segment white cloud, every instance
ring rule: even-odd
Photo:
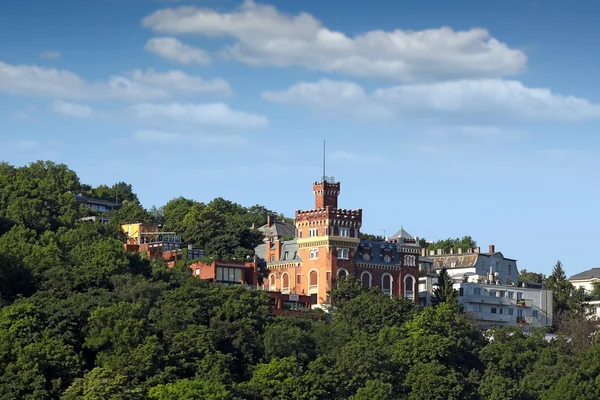
[[[174,103],[160,104],[144,103],[131,106],[130,109],[139,119],[165,119],[177,123],[188,123],[227,128],[260,128],[268,125],[268,120],[265,116],[253,114],[242,111],[234,110],[223,103],[196,104],[190,103],[185,104],[173,102]]]
[[[188,75],[180,71],[169,71],[165,73],[158,73],[151,69],[144,71],[138,69],[133,71],[131,75],[133,81],[138,83],[176,92],[181,93],[211,93],[223,96],[230,96],[233,92],[230,85],[226,80],[218,78],[213,79],[209,81],[205,80],[200,77]]]
[[[391,31],[374,30],[350,37],[341,32],[330,30],[310,14],[302,13],[295,16],[286,15],[272,6],[260,4],[247,0],[239,8],[231,12],[223,13],[207,8],[190,7],[168,8],[156,11],[143,19],[142,24],[156,32],[172,34],[197,34],[212,37],[233,37],[236,41],[233,45],[224,48],[225,54],[249,65],[300,66],[311,69],[362,77],[376,77],[399,81],[410,81],[420,79],[450,79],[466,77],[499,77],[522,72],[527,62],[526,56],[521,50],[513,49],[493,38],[487,30],[476,28],[465,31],[455,31],[447,27],[418,31],[407,31],[399,29]]]
[[[145,46],[145,49],[160,56],[169,60],[178,62],[184,64],[193,64],[208,65],[210,62],[210,55],[204,50],[187,45],[172,37],[162,37],[148,40]]]
[[[600,106],[581,98],[558,95],[545,88],[530,88],[517,81],[494,79],[447,81],[427,84],[410,84],[378,89],[371,93],[367,93],[354,83],[324,79],[313,83],[301,82],[281,92],[263,92],[262,97],[268,101],[291,104],[316,109],[326,108],[362,114],[377,118],[386,117],[405,117],[424,116],[438,118],[451,117],[470,118],[474,117],[494,119],[517,118],[529,120],[554,121],[584,121],[600,118]]]
[[[71,103],[63,101],[58,100],[53,102],[52,108],[54,113],[65,116],[69,117],[78,118],[90,118],[92,115],[92,110],[89,106],[80,104]]]
[[[61,58],[61,53],[57,51],[45,51],[40,54],[40,58],[56,60]]]
[[[177,94],[186,94],[206,92],[211,92],[221,94],[229,94],[231,89],[226,81],[219,79],[205,81],[198,77],[191,76],[179,71],[170,71],[163,74],[150,70],[143,72],[139,70],[132,71],[131,78],[120,76],[111,76],[107,81],[90,83],[86,82],[82,78],[70,71],[41,67],[33,65],[12,65],[0,61],[0,92],[18,95],[76,100],[87,99],[137,101],[144,101],[169,98]]]
[[[247,140],[243,136],[235,135],[217,135],[195,134],[185,134],[178,132],[173,132],[149,130],[141,130],[134,133],[134,138],[137,142],[145,144],[174,145],[179,145],[199,147],[219,145],[229,145],[236,146],[244,144]]]

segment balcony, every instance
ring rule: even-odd
[[[284,287],[281,289],[281,293],[284,294],[289,294],[290,292],[290,288],[288,287]]]
[[[516,306],[518,307],[525,308],[529,308],[533,307],[533,300],[529,299],[519,299],[518,301],[517,299]]]
[[[476,321],[483,321],[490,322],[488,321],[496,322],[509,323],[511,320],[511,316],[507,314],[503,314],[483,312],[466,312],[465,314],[473,320]]]
[[[473,303],[495,305],[501,305],[508,306],[512,304],[511,300],[505,297],[501,297],[478,295],[466,295],[458,297],[462,303]]]
[[[318,285],[314,284],[316,285],[309,285],[308,290],[309,290],[309,294],[318,293]]]

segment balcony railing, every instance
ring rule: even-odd
[[[290,288],[288,287],[284,287],[281,289],[281,293],[284,294],[289,294],[290,292]]]
[[[309,293],[314,293],[318,292],[318,285],[309,285],[309,289],[308,287]]]

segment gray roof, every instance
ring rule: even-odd
[[[574,275],[569,278],[569,280],[582,280],[587,279],[596,278],[600,279],[600,268],[593,268]]]
[[[401,229],[392,236],[391,239],[397,239],[401,238],[408,239],[414,239],[414,237],[413,237],[401,227]]]
[[[296,233],[296,229],[294,225],[286,222],[274,221],[270,227],[266,224],[258,228],[259,231],[263,233],[264,236],[268,238],[275,237],[281,237],[290,236],[295,237]]]
[[[297,239],[281,242],[282,247],[281,250],[281,260],[276,260],[273,262],[288,261],[302,261],[298,254],[298,250]],[[268,262],[270,260],[265,260],[266,256],[266,246],[271,244],[259,244],[255,249],[255,255],[259,258]],[[288,255],[288,258],[284,258],[287,251]]]

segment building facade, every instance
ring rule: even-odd
[[[420,250],[417,240],[402,229],[388,241],[364,241],[360,239],[360,229],[362,225],[362,209],[344,209],[338,207],[338,197],[340,193],[340,183],[325,177],[322,181],[314,183],[315,207],[310,210],[297,210],[295,217],[296,237],[291,241],[269,240],[255,249],[256,255],[264,261],[267,270],[265,286],[269,291],[310,296],[312,306],[329,303],[328,292],[335,286],[337,277],[351,275],[357,277],[365,287],[378,287],[386,294],[405,297],[417,302],[416,290]]]
[[[600,283],[600,268],[593,268],[571,276],[569,279],[568,279],[575,288],[581,288],[585,290],[586,294],[591,294],[594,290],[594,284]]]
[[[498,283],[488,283],[484,280],[455,279],[453,287],[458,293],[458,302],[463,305],[466,317],[474,324],[484,329],[495,327],[512,326],[527,330],[532,328],[552,326],[553,320],[553,294],[551,290],[547,290],[540,284],[533,284],[522,282],[507,285]],[[419,297],[421,306],[430,305],[434,290],[437,285],[437,277],[431,275],[419,278]]]
[[[517,265],[517,260],[506,258],[501,252],[497,252],[494,245],[490,245],[488,253],[481,253],[480,248],[468,249],[451,249],[445,253],[441,248],[435,251],[430,251],[429,257],[433,262],[433,273],[445,268],[452,277],[460,277],[474,275],[485,276],[487,281],[504,283],[511,282],[518,282],[518,277],[519,273]]]

